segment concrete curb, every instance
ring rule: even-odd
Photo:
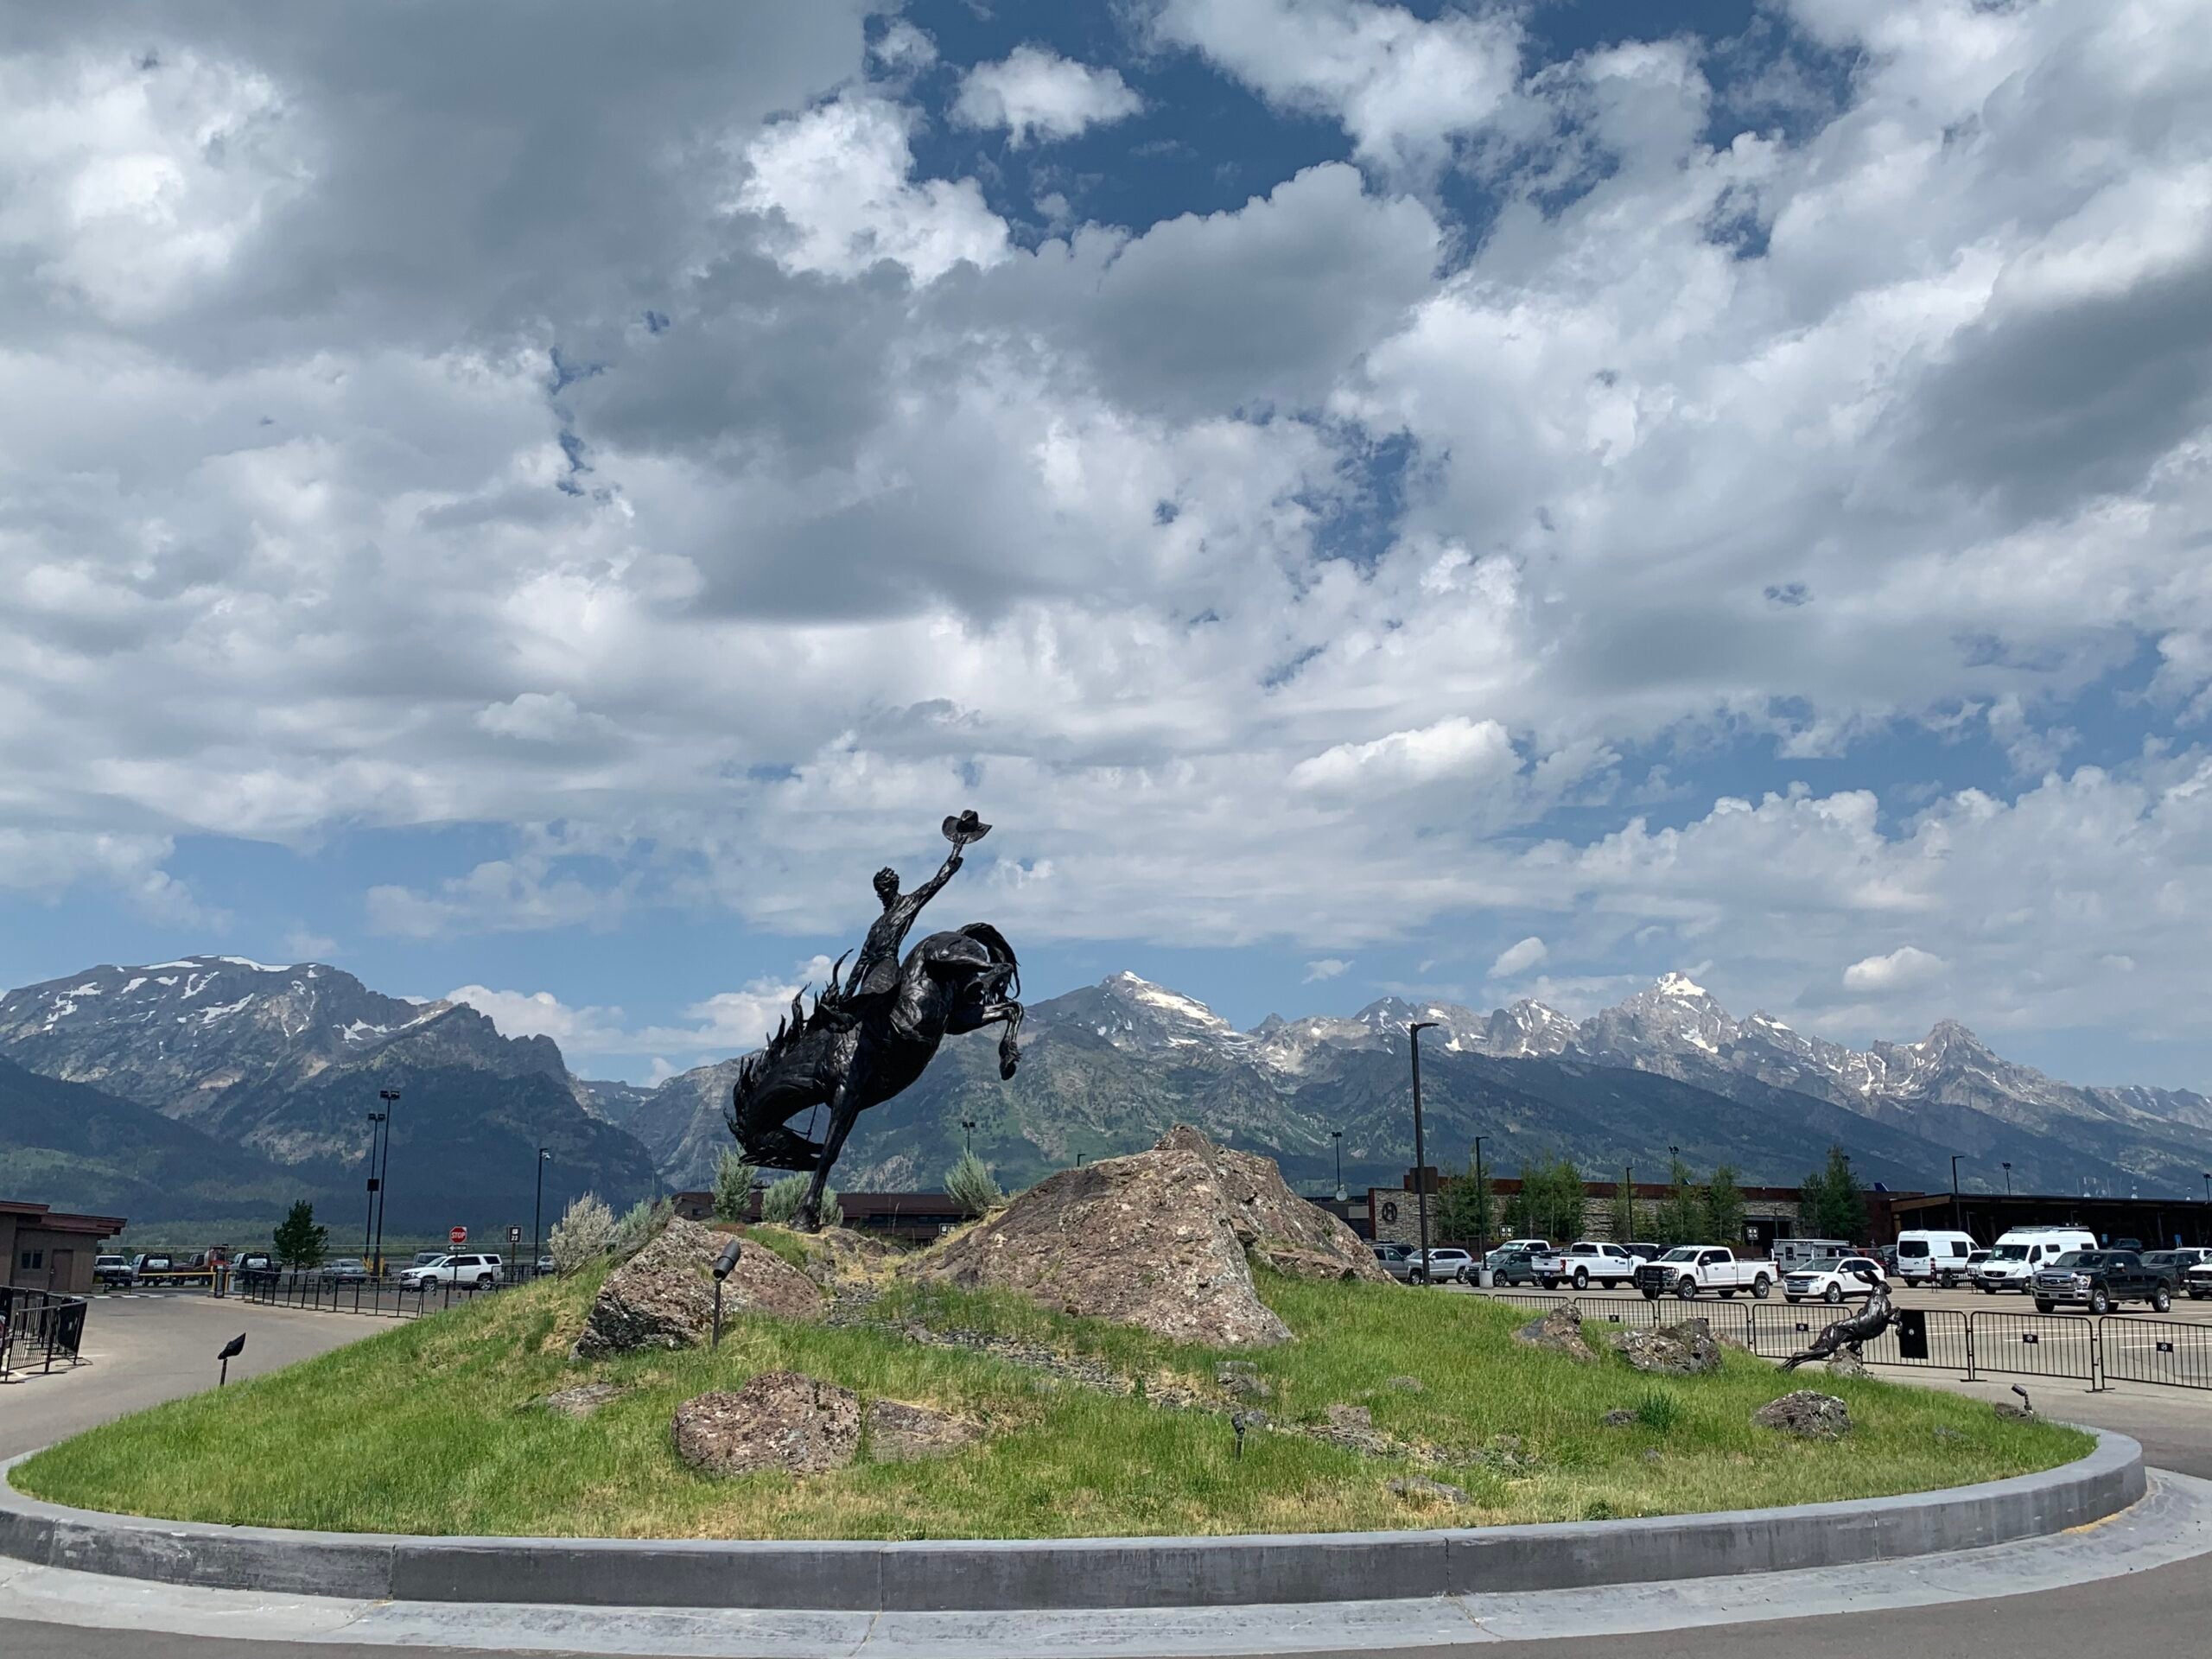
[[[2148,1486],[2139,1444],[2124,1435],[2091,1428],[2099,1444],[2087,1457],[2057,1469],[1974,1486],[1895,1497],[1667,1518],[1448,1530],[1197,1538],[810,1543],[524,1538],[448,1538],[319,1533],[153,1521],[51,1505],[14,1492],[0,1464],[0,1554],[38,1565],[174,1584],[377,1600],[904,1612],[1203,1606],[1376,1600],[1574,1588],[1845,1566],[1972,1548],[2054,1534],[2105,1519],[2139,1502]]]

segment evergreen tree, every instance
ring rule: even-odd
[[[1801,1185],[1800,1229],[1803,1236],[1839,1239],[1853,1243],[1863,1241],[1869,1232],[1869,1222],[1861,1187],[1840,1145],[1831,1146],[1824,1169],[1808,1175]]]
[[[1478,1183],[1471,1154],[1467,1173],[1445,1181],[1439,1197],[1438,1221],[1442,1237],[1463,1243],[1471,1249],[1495,1236],[1492,1184],[1486,1179]]]
[[[1702,1195],[1703,1219],[1705,1236],[1713,1243],[1740,1249],[1745,1244],[1745,1202],[1732,1166],[1723,1164],[1717,1166]]]
[[[789,1226],[797,1217],[812,1177],[806,1173],[794,1173],[771,1185],[763,1195],[763,1222]],[[842,1226],[843,1217],[836,1189],[824,1187],[821,1219],[825,1227]]]
[[[1563,1244],[1582,1236],[1586,1230],[1587,1217],[1584,1180],[1580,1168],[1570,1156],[1560,1154],[1545,1173],[1548,1213],[1547,1237]]]
[[[1506,1199],[1504,1231],[1512,1237],[1540,1237],[1545,1186],[1538,1170],[1524,1161],[1521,1167],[1518,1189]]]
[[[313,1268],[320,1265],[327,1251],[327,1228],[315,1224],[311,1203],[302,1198],[293,1203],[284,1221],[276,1228],[272,1236],[275,1253],[281,1265],[295,1268]]]
[[[726,1148],[719,1155],[714,1182],[712,1211],[715,1219],[725,1222],[742,1222],[748,1218],[751,1190],[758,1172],[755,1166],[747,1162],[736,1150]]]
[[[1670,1193],[1662,1205],[1655,1218],[1656,1241],[1669,1247],[1703,1243],[1703,1208],[1690,1182],[1689,1170],[1681,1159],[1675,1158],[1670,1166]]]

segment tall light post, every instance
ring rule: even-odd
[[[1962,1155],[1955,1154],[1951,1157],[1951,1186],[1954,1200],[1954,1230],[1961,1230],[1961,1215],[1958,1174],[1958,1166]]]
[[[1334,1151],[1336,1176],[1334,1190],[1336,1200],[1339,1203],[1346,1201],[1347,1194],[1342,1173],[1341,1148],[1343,1132],[1340,1128],[1331,1131]]]
[[[372,1111],[366,1115],[372,1135],[372,1143],[366,1163],[367,1172],[365,1188],[367,1196],[364,1236],[364,1258],[369,1257],[371,1251],[371,1233],[373,1224],[380,1184],[378,1174],[378,1153],[381,1143],[380,1126],[386,1122],[388,1114]]]
[[[2005,1192],[2008,1199],[2012,1193],[2010,1173],[2012,1166],[2011,1160],[2003,1160],[2001,1166],[2005,1173]]]
[[[382,1237],[388,1202],[388,1170],[392,1133],[391,1118],[401,1096],[401,1091],[395,1089],[379,1090],[379,1099],[384,1103],[386,1122],[384,1133],[384,1153],[378,1180],[375,1236],[372,1264],[380,1279],[383,1273]]]
[[[1478,1267],[1481,1266],[1481,1258],[1487,1254],[1486,1243],[1490,1211],[1487,1190],[1484,1181],[1482,1149],[1487,1135],[1476,1135],[1473,1141],[1473,1153],[1478,1224]]]
[[[1632,1164],[1624,1164],[1623,1191],[1624,1201],[1621,1210],[1621,1214],[1630,1235],[1636,1229],[1636,1219],[1633,1167]],[[1624,1237],[1614,1242],[1625,1245],[1628,1241]]]
[[[543,1185],[543,1171],[551,1156],[550,1148],[541,1146],[537,1149],[536,1163],[536,1192],[533,1217],[531,1274],[535,1274],[538,1262],[542,1258],[541,1243]]]
[[[968,1155],[972,1155],[972,1136],[974,1128],[977,1126],[976,1121],[971,1118],[963,1118],[959,1122],[965,1135],[965,1151]]]
[[[1411,1072],[1415,1151],[1414,1182],[1416,1192],[1422,1283],[1431,1283],[1428,1213],[1427,1203],[1425,1142],[1422,1116],[1418,1036],[1422,1030],[1432,1028],[1438,1022],[1414,1022],[1408,1026],[1411,1056]]]

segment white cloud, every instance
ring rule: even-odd
[[[1349,960],[1338,958],[1323,958],[1307,962],[1303,982],[1309,983],[1331,980],[1342,976],[1352,964]]]
[[[1487,973],[1486,978],[1495,980],[1516,977],[1545,963],[1549,956],[1544,940],[1535,936],[1529,936],[1510,946],[1497,957]]]
[[[1448,781],[1478,783],[1509,775],[1519,766],[1508,734],[1498,722],[1454,716],[1430,727],[1395,733],[1362,743],[1340,744],[1298,764],[1290,772],[1293,786],[1315,791],[1388,791]]]
[[[1885,955],[1867,957],[1848,966],[1842,974],[1847,988],[1878,994],[1924,984],[1939,976],[1947,965],[1941,957],[1907,944]]]
[[[490,1017],[505,1037],[546,1036],[557,1042],[572,1069],[581,1061],[650,1057],[653,1083],[697,1064],[759,1048],[808,984],[818,989],[830,970],[830,959],[820,956],[801,964],[795,976],[756,978],[741,990],[720,993],[683,1008],[684,1024],[632,1026],[620,1007],[570,1006],[549,991],[521,992],[467,984],[448,994],[448,1001],[467,1004]],[[691,1057],[680,1066],[664,1057],[671,1052]]]
[[[879,100],[849,95],[768,128],[745,147],[747,174],[734,205],[745,213],[773,216],[786,230],[777,253],[785,269],[853,278],[882,260],[903,265],[917,283],[930,283],[962,262],[986,268],[1008,257],[1006,226],[988,207],[975,181],[915,180],[905,111]]]
[[[955,123],[970,127],[1006,130],[1014,146],[1077,137],[1093,126],[1121,120],[1138,112],[1143,103],[1116,69],[1075,63],[1047,49],[1024,45],[1000,61],[979,65],[966,73],[950,113]]]

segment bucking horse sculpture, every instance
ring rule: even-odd
[[[1016,954],[995,926],[982,922],[927,936],[901,959],[904,940],[922,908],[962,866],[962,848],[986,835],[991,828],[969,810],[943,822],[952,851],[934,878],[902,894],[897,872],[887,868],[874,879],[882,912],[871,927],[849,976],[839,981],[846,957],[841,957],[810,1009],[803,989],[763,1048],[741,1060],[727,1122],[747,1160],[764,1167],[813,1172],[795,1224],[804,1231],[818,1230],[828,1175],[860,1113],[898,1096],[920,1077],[944,1038],[1000,1023],[999,1069],[1002,1080],[1014,1077],[1020,1056],[1016,1037],[1023,1016]],[[821,1140],[812,1139],[813,1121],[826,1106],[829,1120]],[[801,1111],[813,1113],[804,1135],[791,1127],[790,1120]]]
[[[1848,1350],[1853,1358],[1863,1362],[1863,1344],[1883,1334],[1895,1317],[1888,1284],[1885,1279],[1863,1268],[1853,1268],[1853,1273],[1870,1287],[1868,1304],[1863,1311],[1827,1325],[1807,1349],[1789,1356],[1779,1368],[1788,1373],[1812,1359],[1832,1360],[1840,1351]]]

